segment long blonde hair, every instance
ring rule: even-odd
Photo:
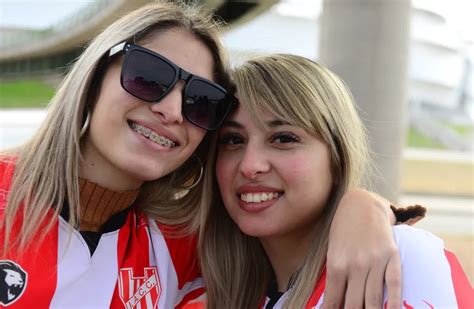
[[[23,250],[42,222],[47,222],[47,228],[40,231],[43,237],[54,223],[56,216],[46,216],[51,209],[58,216],[64,203],[68,202],[70,211],[69,222],[71,226],[77,226],[79,221],[79,184],[78,180],[81,155],[81,141],[80,130],[84,122],[87,106],[94,104],[107,65],[103,59],[110,48],[123,41],[142,41],[156,33],[176,27],[188,30],[208,47],[214,59],[214,79],[225,87],[229,85],[226,65],[227,61],[220,37],[220,25],[208,14],[196,8],[169,1],[161,1],[143,7],[124,16],[109,26],[92,41],[74,64],[50,103],[46,119],[32,138],[20,147],[2,153],[2,161],[10,160],[13,156],[16,166],[4,216],[0,224],[0,228],[5,230],[4,251],[9,244],[17,243]],[[193,157],[175,172],[165,177],[144,184],[137,199],[142,210],[150,216],[163,223],[184,225],[189,233],[197,228],[199,223],[197,214],[199,201],[206,202],[202,184],[193,189],[181,199],[177,200],[173,197],[179,187],[196,177],[196,169],[190,168],[193,163]],[[11,228],[17,217],[24,218],[19,235],[11,235]],[[207,136],[195,152],[204,161],[207,150]]]
[[[285,307],[290,308],[304,308],[323,269],[327,252],[329,228],[340,198],[348,188],[360,185],[364,172],[368,154],[365,130],[355,108],[350,91],[336,75],[317,63],[295,55],[280,54],[256,58],[235,69],[233,76],[241,106],[246,106],[254,122],[261,127],[265,127],[264,112],[269,111],[276,116],[304,129],[314,136],[321,137],[329,147],[331,159],[331,169],[334,183],[322,217],[318,221],[318,235],[314,235],[313,244],[292,288]],[[257,239],[243,234],[227,213],[219,195],[215,194],[212,204],[203,206],[203,224],[200,236],[200,257],[207,290],[209,308],[257,308],[263,299],[265,291],[272,276],[271,266],[262,247]],[[215,177],[207,180],[206,185],[211,186],[217,185]],[[209,166],[208,175],[214,175],[216,170]],[[215,151],[210,154],[210,160],[215,160]]]

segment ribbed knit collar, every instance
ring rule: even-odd
[[[139,190],[126,191],[122,192],[118,192],[107,189],[85,179],[79,178],[80,188],[80,231],[90,231],[99,232],[104,223],[115,214],[129,207],[139,194]]]

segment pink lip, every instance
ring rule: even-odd
[[[261,212],[275,204],[275,203],[279,198],[268,201],[257,203],[248,203],[244,201],[240,200],[240,197],[239,199],[239,204],[240,208],[247,212],[252,213],[256,213]]]
[[[145,127],[153,131],[158,134],[171,140],[177,145],[174,146],[179,146],[180,143],[178,138],[161,126],[159,126],[153,123],[145,121],[130,119],[128,120],[134,122],[137,124]]]

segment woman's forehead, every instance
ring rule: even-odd
[[[279,127],[287,125],[294,125],[284,118],[278,115],[273,111],[263,109],[257,113],[254,113],[245,106],[240,105],[237,109],[228,119],[224,125],[225,126],[240,128],[250,126],[260,128],[258,129],[268,131],[274,128]]]

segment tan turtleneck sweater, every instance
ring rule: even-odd
[[[111,217],[115,214],[129,207],[136,198],[140,190],[136,190],[120,192],[113,191],[100,186],[85,179],[79,178],[80,186],[80,231],[88,231],[99,232],[103,224]]]

